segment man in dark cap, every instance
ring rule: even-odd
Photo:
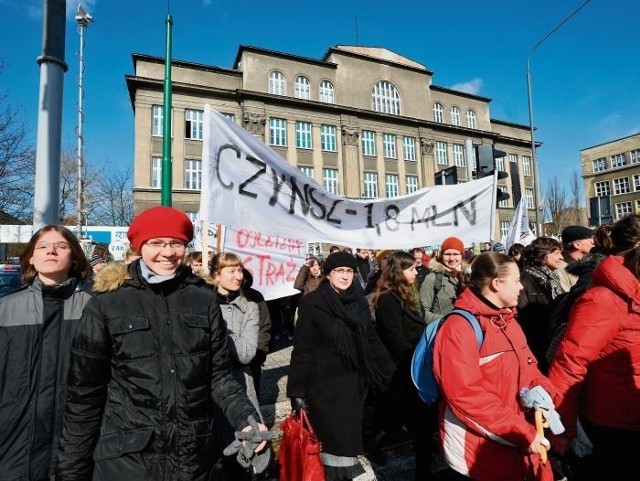
[[[580,260],[591,251],[594,246],[594,231],[586,227],[578,225],[571,225],[566,227],[562,230],[561,237],[563,248],[563,257],[566,264],[561,268],[557,270],[559,277],[561,286],[565,292],[569,292],[570,288],[579,280],[577,276],[568,272],[566,268],[568,265]]]

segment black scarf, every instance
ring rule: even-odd
[[[228,294],[223,294],[218,291],[216,291],[218,302],[220,305],[224,305],[229,304],[235,300],[240,294],[240,290],[236,290],[238,291],[231,291],[230,290]]]
[[[367,383],[378,389],[383,389],[387,384],[387,379],[373,358],[367,336],[367,329],[371,321],[369,305],[360,288],[353,282],[349,288],[341,293],[337,292],[328,281],[324,281],[317,288],[332,314],[336,317],[330,342],[332,350],[338,354],[344,366],[348,369],[358,371]]]
[[[536,265],[532,266],[527,266],[524,271],[528,273],[538,282],[538,284],[551,295],[551,299],[555,299],[557,295],[564,292],[560,284],[558,274],[547,267],[543,265]]]

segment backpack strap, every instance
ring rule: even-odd
[[[464,317],[469,323],[473,328],[477,343],[479,349],[483,342],[483,333],[481,327],[477,318],[472,314],[468,311],[461,309],[455,309],[446,316],[453,314],[458,314]]]
[[[431,312],[435,312],[434,310],[436,303],[439,305],[438,293],[439,293],[443,286],[443,277],[444,275],[442,271],[436,271],[435,274],[434,291],[434,295],[431,308]]]

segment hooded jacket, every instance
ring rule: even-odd
[[[87,284],[83,284],[73,277],[58,287],[44,286],[37,276],[31,285],[0,300],[0,441],[0,479],[17,481],[49,478],[55,472],[58,446],[67,392],[67,377],[72,337],[81,316],[83,308],[91,297]]]
[[[420,301],[424,310],[424,316],[427,324],[441,317],[445,314],[453,310],[458,291],[458,279],[452,275],[449,269],[435,258],[431,258],[428,267],[431,271],[424,279],[419,289]],[[467,273],[469,269],[469,265],[463,260],[460,267],[462,273]],[[438,275],[442,275],[442,285],[437,291],[435,290]]]
[[[524,387],[529,388],[540,385],[552,395],[554,391],[551,385],[538,369],[536,360],[527,345],[526,339],[515,317],[515,309],[497,308],[467,288],[456,302],[454,307],[468,311],[476,316],[483,332],[483,343],[478,351],[474,330],[465,318],[455,314],[448,317],[439,330],[434,343],[434,373],[443,397],[440,403],[440,431],[445,459],[454,470],[477,481],[520,481],[524,479],[553,480],[549,462],[542,466],[539,455],[528,455],[528,448],[536,436],[536,429],[518,401],[518,391]],[[539,478],[532,474],[537,471],[541,472]]]
[[[554,400],[556,408],[561,415],[569,437],[576,437],[576,421],[578,414],[596,425],[623,430],[640,431],[640,317],[640,282],[623,264],[623,257],[609,255],[592,273],[592,287],[577,300],[571,311],[569,324],[549,371],[549,377],[558,390]]]
[[[215,293],[187,267],[179,267],[174,278],[157,284],[150,284],[142,277],[139,260],[129,265],[128,271],[116,264],[103,269],[93,285],[98,294],[86,307],[73,341],[68,382],[69,390],[59,457],[59,480],[76,480],[207,480],[214,462],[212,406],[217,403],[237,430],[248,424],[247,418],[251,413],[257,420],[257,413],[233,376],[226,332]]]

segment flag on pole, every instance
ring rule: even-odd
[[[504,243],[506,246],[507,250],[515,243],[519,243],[525,246],[532,242],[536,237],[531,230],[528,218],[528,211],[525,199],[521,198],[515,211],[508,231]]]

